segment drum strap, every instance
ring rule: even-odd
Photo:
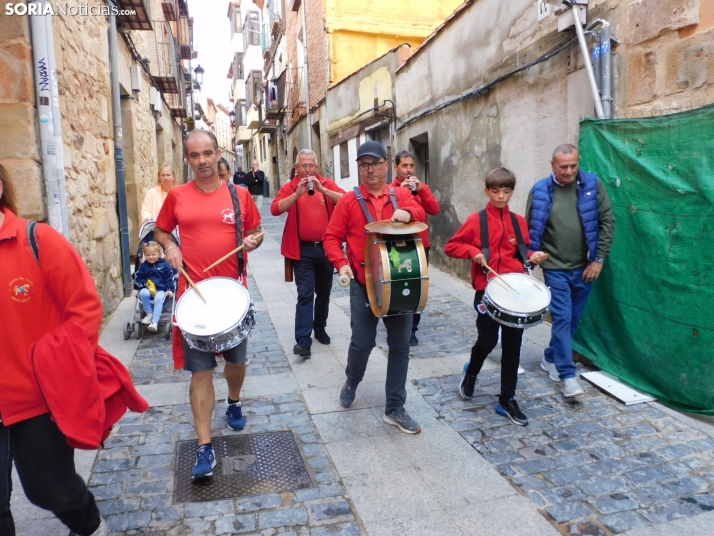
[[[519,255],[526,269],[530,271],[531,265],[528,259],[527,248],[525,244],[521,229],[516,216],[514,213],[510,212],[512,223],[517,240]]]
[[[237,245],[239,246],[243,243],[241,211],[238,196],[235,185],[229,182],[227,184],[231,195],[234,211],[236,230]],[[242,248],[238,253],[238,262],[239,270],[238,279],[242,280],[243,274],[244,274],[245,262],[243,251]]]
[[[481,249],[484,256],[487,264],[490,262],[490,252],[488,226],[487,213],[485,208],[479,212],[480,223],[481,245]]]
[[[353,190],[356,196],[369,223],[373,223],[374,220],[366,205],[366,203],[358,187],[354,187]],[[396,198],[396,194],[393,187],[389,187],[389,195],[394,211],[399,209]]]
[[[530,270],[531,266],[528,261],[527,248],[515,213],[509,212],[517,241],[518,249],[518,255],[526,268]],[[485,208],[479,212],[481,240],[481,249],[488,265],[490,258],[490,252],[487,213]]]

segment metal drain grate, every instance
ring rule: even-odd
[[[292,433],[288,431],[215,438],[212,440],[217,464],[210,479],[195,482],[191,478],[191,471],[195,462],[195,453],[198,446],[196,440],[179,442],[177,446],[175,496],[175,503],[207,501],[282,492],[311,487],[312,483]]]

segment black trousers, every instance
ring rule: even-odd
[[[14,462],[27,498],[37,506],[51,511],[73,531],[82,536],[91,535],[100,525],[100,515],[93,496],[88,490],[83,480],[76,472],[74,462],[74,451],[48,413],[7,426],[0,423],[0,536],[15,536],[14,522],[10,509],[10,499],[12,488],[11,467]]]
[[[486,313],[479,312],[478,307],[484,295],[484,291],[478,291],[475,296],[474,307],[478,313],[476,323],[478,335],[477,341],[472,348],[468,373],[475,375],[479,373],[485,360],[498,343],[498,333],[501,328],[501,345],[502,349],[501,366],[501,393],[499,397],[499,402],[504,402],[514,396],[517,384],[517,378],[523,332],[523,328],[514,328],[502,325],[494,320]]]
[[[298,344],[306,349],[310,349],[312,344],[311,332],[325,329],[328,316],[333,277],[334,267],[325,254],[324,248],[305,245],[301,245],[300,252],[301,260],[293,261],[294,277],[298,295],[295,320],[295,339]]]

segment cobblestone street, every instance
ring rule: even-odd
[[[526,373],[520,376],[516,397],[531,423],[519,428],[493,412],[499,390],[499,347],[481,371],[473,400],[466,402],[458,394],[459,373],[475,339],[473,292],[461,282],[433,268],[428,308],[419,327],[420,344],[412,348],[406,408],[422,425],[422,433],[411,437],[382,422],[386,345],[384,328],[379,326],[378,343],[353,407],[343,411],[336,400],[343,381],[349,335],[349,293],[335,284],[328,327],[332,345],[314,345],[311,360],[293,356],[294,284],[284,284],[279,244],[284,218],[270,217],[268,199],[263,206],[264,227],[270,234],[263,247],[250,256],[250,290],[258,321],[249,338],[249,363],[242,399],[248,425],[241,433],[228,430],[224,419],[226,390],[220,363],[214,376],[217,401],[212,428],[213,441],[256,434],[287,433],[295,440],[309,483],[286,491],[195,502],[179,500],[179,489],[187,486],[176,455],[183,442],[197,439],[188,398],[189,373],[173,370],[170,339],[148,332],[125,359],[137,385],[152,406],[145,414],[125,414],[92,463],[87,479],[113,536],[141,534],[188,535],[396,535],[547,534],[588,535],[707,534],[696,530],[711,525],[714,507],[714,428],[707,420],[692,420],[655,403],[625,406],[584,382],[585,396],[569,403],[538,365],[550,333],[546,324],[527,330],[521,357]],[[44,516],[33,522],[34,509],[19,507],[18,535],[66,534],[56,520]],[[220,454],[216,471],[225,475],[230,459]],[[127,319],[118,314],[107,329],[117,329]],[[115,352],[131,342],[119,340]]]

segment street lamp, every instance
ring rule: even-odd
[[[235,111],[230,111],[229,115],[230,121],[232,126],[236,126],[235,125],[236,116]]]
[[[202,85],[203,81],[203,76],[205,71],[199,64],[194,70],[196,81],[196,83],[200,86]]]

